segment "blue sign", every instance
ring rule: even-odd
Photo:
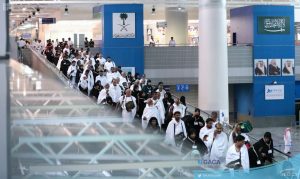
[[[55,24],[56,22],[56,18],[42,18],[41,21],[42,24]]]
[[[176,84],[176,92],[189,92],[190,91],[190,87],[189,84]]]

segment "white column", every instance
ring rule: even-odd
[[[9,107],[10,107],[9,98],[10,98],[8,84],[8,51],[7,53],[8,47],[8,10],[8,5],[9,5],[7,0],[0,0],[1,7],[0,10],[0,40],[1,38],[0,45],[0,79],[1,83],[0,92],[0,117],[1,115],[0,122],[0,159],[1,163],[0,172],[0,179],[10,179],[9,173],[10,167],[9,163],[10,155],[9,141],[10,137],[10,127],[9,116],[10,112]]]
[[[186,10],[178,10],[178,8],[176,7],[168,7],[170,8],[166,8],[165,15],[167,24],[166,35],[166,44],[168,44],[170,40],[171,37],[174,37],[176,44],[185,44],[187,43],[188,33],[188,14]]]
[[[226,0],[199,0],[199,70],[198,75],[199,79],[198,88],[198,103],[201,110],[208,111],[212,111],[214,110],[220,112],[220,111],[224,112],[225,120],[228,120],[229,112],[228,75],[227,33],[226,8]]]

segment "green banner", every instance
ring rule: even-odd
[[[290,34],[290,17],[286,16],[259,16],[258,19],[258,34]]]

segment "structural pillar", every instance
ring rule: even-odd
[[[219,111],[219,119],[224,120],[227,122],[229,121],[229,105],[228,82],[228,62],[227,41],[226,0],[199,0],[199,65],[198,80],[199,80],[198,87],[198,103],[200,109],[208,112],[215,111]]]
[[[10,173],[9,175],[10,166],[9,162],[10,158],[10,149],[9,145],[10,139],[10,126],[9,117],[10,111],[9,107],[10,107],[9,99],[10,95],[9,96],[8,79],[8,63],[9,55],[8,48],[9,44],[8,33],[9,22],[8,17],[8,9],[9,5],[8,0],[0,0],[2,7],[0,10],[0,40],[1,38],[0,45],[0,79],[1,83],[0,92],[0,112],[1,116],[0,121],[0,159],[1,163],[0,172],[0,179],[10,179]]]
[[[174,39],[176,42],[176,44],[187,44],[188,34],[188,14],[186,10],[178,10],[178,8],[176,7],[168,7],[170,8],[166,8],[165,15],[167,24],[166,37],[166,44],[168,44],[170,40],[171,37],[174,37]]]

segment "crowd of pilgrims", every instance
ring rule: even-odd
[[[134,74],[123,72],[114,62],[110,57],[104,58],[101,53],[91,54],[89,48],[78,50],[74,48],[70,37],[67,41],[55,42],[48,40],[46,45],[42,52],[52,64],[53,63],[69,80],[70,87],[75,88],[97,101],[97,104],[104,104],[109,105],[121,111],[124,122],[131,122],[135,119],[140,120],[141,126],[147,133],[164,134],[166,143],[179,149],[185,154],[192,153],[201,158],[213,161],[219,161],[225,164],[227,168],[241,169],[248,170],[249,168],[262,166],[273,162],[273,143],[270,131],[266,132],[260,140],[252,145],[247,134],[241,132],[241,125],[237,123],[229,136],[223,131],[223,125],[218,122],[218,112],[212,112],[210,117],[205,120],[200,116],[200,109],[195,109],[194,113],[190,115],[186,114],[187,107],[184,96],[173,99],[172,95],[164,89],[164,84],[160,81],[155,87],[145,75]]]

